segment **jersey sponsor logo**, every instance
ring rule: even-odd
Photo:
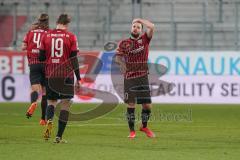
[[[140,53],[144,50],[144,46],[139,46],[139,48],[129,51],[130,54],[135,54]]]

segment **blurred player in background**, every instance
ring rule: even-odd
[[[68,31],[68,25],[71,21],[69,16],[66,14],[61,14],[57,21],[57,27],[51,31],[46,34],[43,38],[41,42],[39,61],[46,61],[46,66],[45,70],[46,78],[46,91],[48,103],[47,112],[47,126],[44,135],[45,140],[48,140],[50,138],[53,126],[53,120],[55,109],[58,100],[62,100],[60,102],[61,108],[58,123],[58,131],[55,139],[55,143],[63,143],[67,142],[61,138],[63,134],[67,124],[69,113],[69,108],[71,105],[71,100],[74,95],[74,76],[73,72],[74,70],[77,79],[76,86],[79,87],[80,85],[80,79],[79,66],[77,56],[78,49],[77,38],[74,34]]]
[[[30,118],[33,114],[37,106],[37,101],[40,94],[42,93],[41,107],[42,113],[41,119],[40,121],[40,125],[46,125],[45,115],[46,113],[47,101],[45,93],[45,75],[44,71],[45,65],[45,61],[41,62],[38,60],[40,43],[42,37],[49,29],[49,17],[48,15],[43,13],[39,17],[37,22],[33,24],[32,24],[31,28],[27,33],[24,38],[22,45],[22,49],[23,51],[27,50],[28,65],[29,63],[30,73],[31,93],[31,104],[26,113],[27,118]]]
[[[151,109],[151,99],[149,86],[148,75],[148,69],[147,65],[149,50],[149,44],[152,38],[154,30],[154,24],[147,20],[143,19],[134,19],[132,23],[131,33],[130,38],[121,41],[117,49],[115,62],[120,65],[120,69],[124,74],[124,101],[127,105],[127,118],[130,131],[129,138],[135,138],[136,134],[134,126],[135,124],[135,104],[142,104],[142,111],[141,116],[142,120],[142,124],[139,130],[143,132],[149,137],[155,137],[154,133],[147,127],[147,123],[150,117]],[[144,34],[143,32],[143,26],[146,26],[147,30]]]

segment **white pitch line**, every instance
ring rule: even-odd
[[[100,124],[69,124],[67,125],[73,127],[77,127],[92,126],[125,126],[126,124],[113,123],[109,124],[111,123],[107,124],[103,124],[99,123]],[[25,125],[10,125],[4,124],[6,125],[2,125],[3,128],[3,126],[6,127],[11,127],[18,128],[33,127],[39,127],[39,125],[37,124],[33,124],[29,125],[31,124]]]
[[[26,113],[21,114],[17,113],[0,113],[0,116],[23,116],[24,118],[25,114]],[[114,118],[116,117],[97,117],[92,120],[99,118],[102,119],[108,119],[111,120],[109,119],[116,120],[123,120],[120,118],[116,118],[118,117]]]
[[[91,126],[124,126],[127,124],[70,124],[67,126],[78,127]]]
[[[1,116],[25,116],[24,112],[23,114],[15,113],[14,113],[0,113]]]

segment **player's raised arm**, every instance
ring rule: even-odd
[[[153,23],[148,20],[144,19],[136,18],[138,19],[134,19],[132,23],[134,23],[138,22],[147,27],[147,32],[146,32],[149,39],[151,39],[153,35],[155,26],[154,25]]]

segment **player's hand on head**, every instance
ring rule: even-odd
[[[134,23],[141,23],[141,19],[140,18],[136,18],[131,22]]]

